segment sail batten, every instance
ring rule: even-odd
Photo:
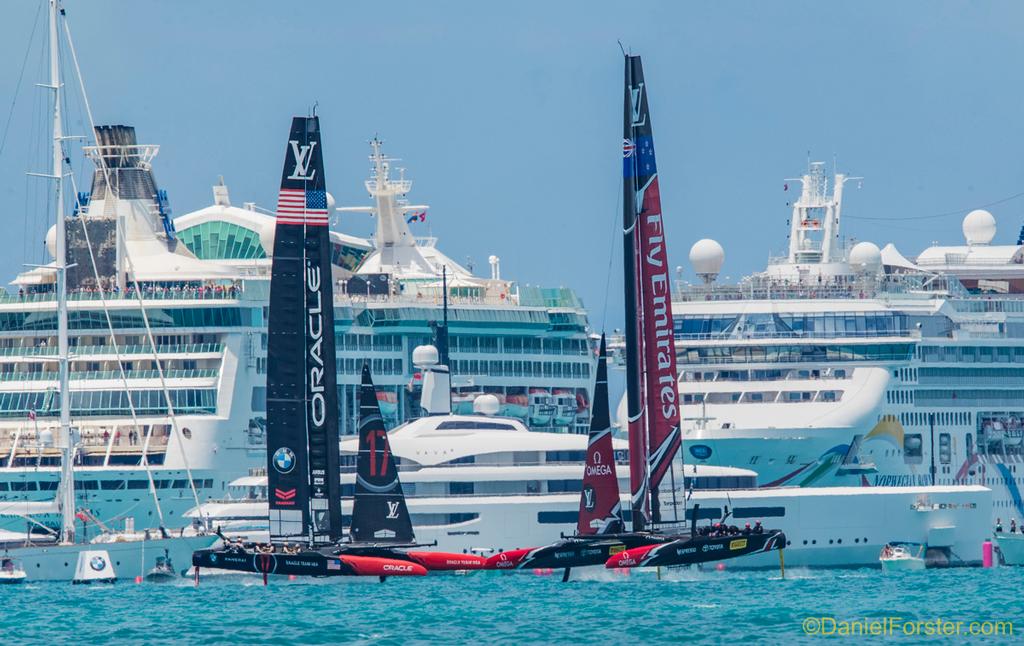
[[[624,248],[625,252],[627,388],[630,445],[631,493],[635,529],[641,529],[648,520],[659,521],[658,489],[681,445],[679,408],[673,320],[671,308],[671,277],[668,263],[660,197],[660,190],[646,87],[640,56],[626,56],[623,158],[624,188]]]
[[[272,542],[300,541],[315,546],[337,543],[342,536],[338,417],[331,264],[325,181],[318,117],[295,117],[292,122],[287,145],[278,200],[268,322],[267,437],[270,533]]]

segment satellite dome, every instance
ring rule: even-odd
[[[328,214],[329,218],[333,214],[335,209],[336,203],[335,199],[331,193],[326,192],[326,199]]]
[[[869,274],[876,274],[882,263],[881,250],[873,243],[865,241],[857,244],[852,248],[849,254],[849,263],[854,271]]]
[[[45,428],[40,430],[38,436],[38,444],[44,447],[54,447],[54,436],[52,430]]]
[[[725,251],[717,241],[710,239],[701,239],[692,246],[689,253],[689,259],[696,274],[706,282],[712,282],[717,276],[720,271],[724,261]]]
[[[965,216],[962,224],[962,228],[964,236],[968,245],[985,245],[990,243],[995,236],[996,232],[996,223],[995,219],[991,213],[985,210],[979,209],[972,211]]]
[[[500,409],[500,401],[494,394],[484,394],[475,398],[473,404],[473,410],[475,414],[490,416],[497,415]]]
[[[56,229],[56,225],[52,225],[47,232],[45,238],[45,245],[50,256],[55,259],[56,257],[56,238],[57,234]]]
[[[412,361],[414,365],[427,367],[439,364],[439,351],[434,345],[423,345],[416,347],[413,351]]]

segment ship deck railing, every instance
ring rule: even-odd
[[[146,288],[142,290],[143,301],[160,300],[227,300],[239,298],[243,291],[242,287],[233,285],[229,287],[216,287],[178,288],[166,287]],[[139,298],[133,289],[119,290],[74,289],[68,291],[67,297],[69,302],[88,301],[134,301]],[[13,294],[0,289],[0,304],[19,303],[46,303],[55,301],[56,297],[55,292],[22,292]]]
[[[153,354],[153,347],[149,345],[128,345],[118,346],[116,354],[114,345],[93,345],[89,346],[71,346],[72,358],[99,355],[128,354]],[[202,343],[200,344],[177,344],[157,345],[157,354],[161,355],[180,354],[220,354],[223,350],[223,343]],[[54,345],[40,345],[27,347],[0,347],[0,357],[56,356],[58,348]]]
[[[40,372],[0,372],[0,382],[9,381],[56,381],[59,373],[38,371]],[[216,378],[220,372],[216,369],[175,369],[163,371],[163,377],[167,379]],[[107,370],[103,371],[77,371],[71,372],[69,377],[71,381],[86,380],[120,380],[122,376],[120,371],[114,370]],[[125,379],[156,379],[161,376],[158,370],[124,370]]]
[[[844,300],[871,299],[892,297],[909,298],[983,298],[985,295],[974,295],[967,291],[956,277],[925,273],[907,273],[852,278],[844,277],[818,280],[816,276],[798,280],[793,280],[757,275],[747,277],[738,284],[711,283],[698,285],[676,280],[673,291],[673,300],[681,302],[753,300],[833,299]]]

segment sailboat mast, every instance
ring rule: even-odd
[[[627,409],[630,458],[630,469],[632,524],[634,532],[643,530],[647,523],[648,496],[647,489],[647,445],[640,389],[640,370],[641,350],[640,346],[637,287],[637,222],[634,120],[633,73],[630,57],[626,56],[625,64],[624,123],[623,146],[623,245],[626,373],[627,379]]]
[[[70,425],[69,352],[67,293],[66,225],[63,209],[63,143],[58,25],[59,0],[49,0],[49,23],[50,87],[53,97],[53,107],[52,178],[55,183],[54,207],[56,220],[56,294],[58,350],[58,371],[60,410],[61,478],[59,498],[62,520],[61,541],[67,543],[74,542],[75,528],[75,494],[73,466],[74,450]]]

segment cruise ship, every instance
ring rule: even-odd
[[[265,462],[266,315],[274,231],[274,213],[251,203],[233,205],[226,185],[214,185],[212,205],[175,218],[153,170],[159,146],[139,143],[133,127],[114,125],[95,128],[95,144],[83,150],[95,164],[89,191],[80,191],[67,217],[72,419],[78,435],[76,482],[78,503],[107,525],[129,519],[148,527],[156,517],[145,469],[152,471],[166,523],[174,527],[188,508],[226,494],[227,483]],[[485,393],[498,398],[502,413],[538,430],[573,434],[587,431],[595,359],[584,305],[570,289],[520,285],[501,276],[500,258],[490,255],[490,276],[480,277],[442,253],[433,238],[414,237],[409,220],[424,218],[428,207],[407,202],[412,183],[372,141],[371,178],[365,183],[372,205],[337,209],[344,213],[363,211],[376,219],[376,234],[368,240],[338,232],[337,214],[332,231],[341,433],[354,433],[360,366],[370,358],[387,424],[392,427],[418,415],[419,375],[411,363],[411,349],[428,341],[447,292],[456,410],[469,411],[475,398]],[[50,500],[58,486],[60,454],[56,444],[60,395],[57,388],[55,262],[20,273],[0,299],[0,501]],[[26,531],[24,518],[0,517],[0,529]],[[55,226],[45,239],[52,258],[55,252]]]
[[[1024,516],[1024,304],[1024,246],[995,244],[996,220],[987,210],[972,210],[962,221],[964,244],[930,246],[913,257],[888,244],[881,249],[870,241],[844,245],[840,232],[844,184],[857,179],[840,174],[828,177],[823,163],[813,163],[799,180],[803,188],[790,216],[788,254],[771,259],[766,269],[727,286],[717,280],[725,256],[722,246],[714,240],[698,240],[689,253],[700,284],[677,283],[673,307],[681,402],[696,414],[683,424],[686,459],[699,464],[738,466],[756,471],[762,486],[901,486],[979,484],[993,489],[992,519]]]

